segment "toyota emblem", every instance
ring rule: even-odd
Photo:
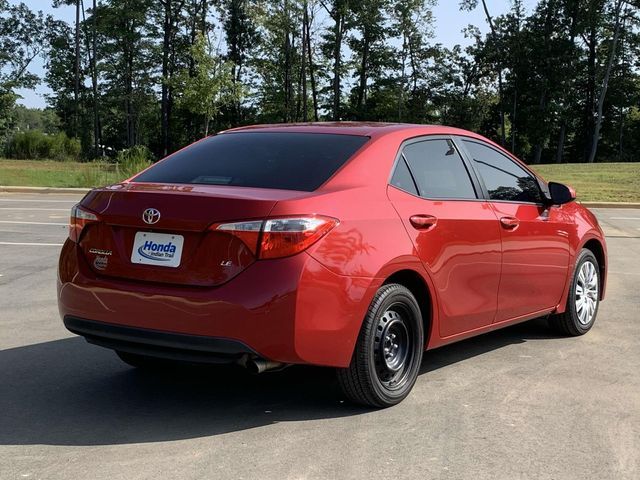
[[[143,221],[148,224],[154,224],[158,222],[160,218],[161,214],[160,213],[157,209],[153,208],[148,208],[143,212],[142,217]]]

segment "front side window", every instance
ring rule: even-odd
[[[524,169],[506,156],[483,144],[469,140],[462,140],[473,159],[474,164],[484,182],[489,194],[490,199],[519,202],[542,203],[542,198],[540,188],[535,178]]]
[[[453,199],[473,199],[477,198],[473,185],[463,161],[451,140],[445,139],[434,139],[412,143],[404,147],[403,154],[414,178],[419,191],[420,196],[432,199],[442,198]]]
[[[221,134],[207,138],[175,153],[132,179],[137,182],[221,185],[307,191],[314,191],[325,182],[360,148],[368,141],[370,137],[338,134],[279,132],[239,132]]]

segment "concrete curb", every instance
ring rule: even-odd
[[[588,208],[620,208],[625,209],[623,208],[634,209],[640,209],[640,203],[636,202],[580,202],[580,204]]]
[[[90,191],[92,189],[86,188],[70,188],[42,187],[12,186],[0,186],[0,192],[9,193],[19,193],[70,194],[84,194]],[[584,206],[590,208],[619,208],[640,209],[640,202],[579,202]]]
[[[0,186],[0,192],[9,193],[39,193],[50,194],[48,193],[57,194],[84,194],[90,191],[92,189],[84,188],[73,188],[37,187],[15,186]]]

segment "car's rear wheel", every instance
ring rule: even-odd
[[[598,310],[601,284],[599,264],[593,253],[587,249],[582,249],[577,258],[576,265],[569,292],[565,312],[549,317],[550,324],[555,330],[564,335],[575,336],[583,335],[590,330],[595,322]]]
[[[381,287],[376,294],[369,308],[360,332],[350,366],[337,372],[339,382],[346,396],[354,402],[374,407],[389,407],[402,401],[410,392],[416,381],[424,348],[424,334],[420,309],[414,295],[405,287],[398,284],[388,284]]]

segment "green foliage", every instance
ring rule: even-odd
[[[30,130],[28,131],[15,133],[8,141],[5,148],[5,154],[8,158],[21,159],[52,159],[58,161],[65,161],[78,160],[80,155],[80,145],[79,141],[75,139],[71,139],[61,132],[51,135],[46,134],[39,130]]]
[[[214,131],[245,124],[340,119],[445,124],[473,130],[501,143],[529,162],[581,162],[591,157],[595,138],[599,139],[598,160],[640,161],[640,5],[637,0],[539,0],[534,3],[510,0],[508,12],[498,15],[493,1],[461,0],[446,3],[446,7],[481,13],[484,29],[472,25],[463,29],[469,46],[443,47],[434,36],[434,0],[107,0],[95,1],[55,0],[55,4],[73,5],[80,9],[80,25],[51,19],[17,2],[0,1],[0,145],[18,130],[37,129],[54,135],[59,129],[80,142],[83,160],[143,144],[158,158]],[[50,109],[40,112],[15,106],[15,88],[35,86],[37,80],[27,68],[37,55],[45,58],[47,84],[53,92],[48,98]],[[50,148],[59,156],[68,155],[61,139]]]
[[[174,84],[178,95],[178,105],[195,115],[201,116],[204,121],[204,136],[208,135],[210,121],[220,110],[224,106],[232,105],[241,97],[241,91],[233,81],[231,63],[214,54],[209,40],[199,34],[190,51],[195,66],[192,71],[185,70],[176,76]]]
[[[55,112],[51,109],[47,109],[29,108],[22,105],[16,105],[14,110],[15,128],[20,131],[33,130],[39,130],[47,134],[54,134],[59,132],[61,123],[59,118]]]
[[[148,167],[153,163],[153,156],[150,150],[144,146],[139,145],[131,148],[120,151],[116,157],[116,166],[117,170],[124,178],[128,178]]]

